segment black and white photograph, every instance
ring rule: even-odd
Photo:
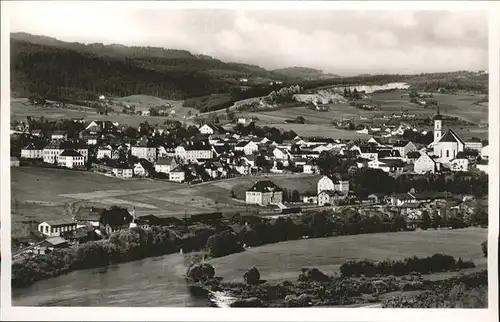
[[[491,210],[492,176],[498,176],[498,137],[492,138],[491,126],[498,127],[498,120],[491,120],[489,10],[417,9],[315,8],[226,6],[155,6],[110,2],[14,1],[8,4],[9,81],[10,91],[2,126],[9,126],[9,140],[3,136],[2,159],[10,152],[10,180],[1,184],[10,186],[10,214],[2,214],[2,227],[7,226],[11,235],[1,241],[11,245],[6,262],[12,307],[70,307],[241,308],[444,309],[488,309],[498,305],[489,292],[489,276],[489,256],[498,259],[488,244],[489,212],[498,217],[498,202]]]

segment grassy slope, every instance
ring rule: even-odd
[[[212,260],[209,262],[215,267],[217,275],[229,280],[241,280],[244,273],[250,268],[254,266],[259,269],[262,279],[271,280],[296,279],[302,267],[316,267],[328,274],[338,271],[341,264],[348,260],[359,259],[383,260],[388,258],[395,259],[403,259],[414,255],[419,256],[427,256],[437,253],[443,253],[469,260],[473,260],[478,266],[486,267],[486,260],[482,255],[480,243],[487,239],[487,229],[473,228],[458,230],[437,230],[392,233],[385,233],[347,236],[291,241],[257,247],[248,249],[244,252]]]

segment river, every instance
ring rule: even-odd
[[[132,306],[155,307],[208,307],[212,305],[207,297],[195,297],[191,295],[184,277],[186,270],[184,262],[184,256],[180,254],[173,254],[152,258],[95,269],[75,271],[68,274],[38,282],[28,287],[12,290],[12,306]]]

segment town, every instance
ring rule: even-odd
[[[460,214],[460,223],[452,225],[465,226],[464,218],[477,212],[470,202],[477,197],[482,198],[484,192],[473,192],[470,185],[463,191],[429,191],[425,188],[418,191],[412,186],[406,192],[392,193],[381,189],[361,194],[352,191],[352,177],[364,169],[393,178],[417,178],[431,175],[460,176],[467,178],[487,173],[489,146],[476,141],[465,142],[450,128],[444,124],[438,109],[433,119],[434,132],[418,131],[402,121],[397,123],[391,118],[378,130],[378,135],[365,140],[302,138],[292,131],[284,132],[270,128],[260,128],[251,120],[240,118],[224,125],[209,123],[187,126],[178,121],[151,127],[146,121],[135,128],[110,121],[88,121],[81,119],[52,121],[30,118],[25,122],[17,122],[10,131],[22,145],[17,157],[11,157],[11,167],[25,166],[68,169],[68,171],[89,171],[126,180],[141,178],[194,185],[206,182],[249,176],[266,179],[257,181],[246,191],[244,203],[258,207],[255,212],[272,216],[283,216],[300,213],[308,209],[333,209],[337,207],[356,206],[361,212],[387,208],[390,216],[403,215],[409,230],[421,227],[446,212],[451,219]],[[169,224],[173,221],[150,214],[136,215],[134,210],[115,205],[108,209],[84,208],[72,218],[38,223],[38,233],[46,239],[25,241],[23,250],[17,256],[28,253],[44,253],[53,249],[98,238],[106,238],[111,232],[140,225],[145,227],[160,222]],[[301,194],[291,186],[278,186],[273,181],[273,176],[291,176],[300,174],[319,175],[315,190]],[[408,133],[432,134],[433,139],[429,144],[415,143],[403,137]]]

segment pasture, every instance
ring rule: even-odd
[[[214,265],[217,275],[229,281],[241,281],[244,273],[254,265],[260,272],[261,278],[267,280],[296,280],[302,268],[311,268],[316,267],[328,275],[333,275],[345,261],[369,259],[369,260],[402,259],[413,256],[425,257],[438,253],[443,253],[468,260],[473,260],[477,267],[486,268],[487,260],[483,256],[480,244],[487,239],[487,229],[477,228],[468,228],[457,230],[436,230],[390,233],[368,234],[290,241],[250,248],[241,253],[209,260],[210,264]]]
[[[98,207],[109,207],[115,205],[127,207],[130,211],[135,207],[137,214],[153,214],[161,216],[172,216],[181,217],[191,214],[217,211],[230,212],[259,209],[259,206],[247,206],[244,202],[245,192],[255,181],[266,177],[244,177],[204,183],[193,186],[165,181],[157,181],[146,179],[121,179],[90,172],[86,172],[35,167],[11,168],[11,198],[12,232],[13,237],[26,235],[30,226],[37,222],[71,217],[80,206],[91,205]],[[308,188],[315,185],[317,181],[317,176],[278,176],[272,180],[283,187],[292,186],[303,186]],[[231,190],[234,186],[241,200],[231,199]]]

